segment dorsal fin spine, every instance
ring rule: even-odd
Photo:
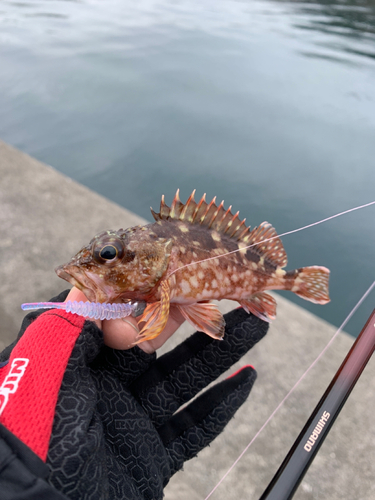
[[[231,204],[220,220],[219,223],[221,225],[227,216],[230,215],[232,207],[232,206]]]
[[[246,225],[245,224],[246,218],[241,221],[241,222],[234,232],[230,234],[230,237],[234,237],[238,240],[240,240],[242,235],[244,235],[249,229],[249,228],[245,226],[244,229],[242,226]]]
[[[217,208],[215,212],[213,214],[209,223],[208,227],[211,228],[211,227],[219,213],[222,208],[223,210],[224,201],[224,199]]]
[[[234,234],[237,227],[234,223],[237,218],[238,218],[239,212],[240,211],[237,211],[229,222],[228,225],[228,236],[230,237]]]
[[[193,214],[192,215],[192,221],[194,224],[195,220],[195,219],[201,207],[205,202],[206,193],[204,193],[201,199],[197,205],[197,206]]]
[[[170,213],[169,208],[165,203],[165,200],[164,195],[162,195],[160,207],[160,216],[162,220],[164,216],[165,217],[168,217]]]
[[[225,234],[227,229],[227,226],[229,222],[232,217],[231,210],[232,206],[230,206],[226,212],[224,208],[223,207],[221,219],[218,218],[216,226],[217,231],[221,232]]]
[[[157,221],[161,220],[161,218],[160,213],[155,213],[157,212],[153,211],[152,207],[150,207],[151,212],[153,217],[154,217],[155,221]]]
[[[179,198],[179,189],[177,189],[176,193],[171,205],[170,210],[170,216],[173,218],[175,214],[175,212],[176,204],[180,201]]]
[[[194,196],[196,191],[195,189],[194,189],[187,201],[182,210],[179,218],[181,219],[179,220],[184,220],[186,214],[191,204],[195,204]]]
[[[201,216],[200,223],[207,222],[206,220],[206,216],[208,219],[208,213],[212,206],[215,205],[216,197],[216,195],[212,200],[207,206],[207,208],[203,215]]]

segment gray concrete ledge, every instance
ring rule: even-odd
[[[20,309],[21,302],[46,300],[67,287],[55,274],[54,267],[66,261],[97,232],[107,229],[132,226],[144,222],[139,217],[82,186],[47,166],[0,141],[0,291],[0,349],[11,342],[17,333],[24,314]],[[166,500],[201,500],[205,498],[281,400],[334,334],[336,328],[278,296],[278,315],[265,339],[244,358],[239,365],[253,364],[258,372],[258,378],[248,402],[240,410],[219,438],[196,458],[187,463],[184,470],[174,476],[165,491]],[[294,497],[299,500],[326,499],[375,499],[375,359],[372,358]],[[275,472],[351,346],[353,339],[342,332],[319,363],[313,369],[211,498],[215,500],[258,499]],[[168,350],[193,331],[186,325],[162,349]],[[234,305],[224,300],[221,307],[227,311]],[[156,204],[162,193],[155,193]]]

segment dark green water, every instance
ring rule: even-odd
[[[139,1],[46,1],[0,2],[0,137],[131,210],[150,219],[149,207],[158,208],[161,193],[170,201],[178,186],[184,202],[194,187],[198,195],[217,196],[240,213],[252,227],[267,219],[280,233],[300,227],[346,209],[375,200],[375,8],[372,2],[360,1],[291,2],[287,1]],[[338,326],[374,280],[375,206],[282,239],[289,257],[289,269],[306,265],[324,265],[331,269],[331,303],[326,306],[313,305],[288,293],[288,298]],[[347,326],[347,330],[356,335],[375,304],[373,292]]]

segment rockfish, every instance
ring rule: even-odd
[[[194,199],[195,190],[185,204],[181,203],[178,190],[170,207],[166,206],[163,195],[159,213],[151,211],[156,223],[112,231],[106,231],[96,236],[67,263],[56,268],[57,274],[81,290],[91,302],[121,302],[143,300],[147,302],[147,306],[141,318],[143,325],[138,341],[153,339],[159,335],[166,324],[171,307],[176,307],[194,327],[217,339],[221,339],[224,335],[225,321],[217,306],[208,301],[215,299],[229,299],[237,301],[246,310],[267,321],[274,319],[276,314],[276,300],[264,290],[289,290],[309,301],[320,304],[329,302],[328,288],[329,270],[324,267],[312,266],[289,271],[283,269],[287,263],[287,255],[275,230],[267,221],[251,230],[238,217],[239,212],[233,215],[230,207],[225,211],[223,202],[217,206],[214,199],[208,204],[204,195],[197,204]]]

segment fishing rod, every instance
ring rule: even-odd
[[[259,500],[288,500],[292,498],[299,485],[328,433],[375,349],[375,308],[328,387],[278,470]]]

